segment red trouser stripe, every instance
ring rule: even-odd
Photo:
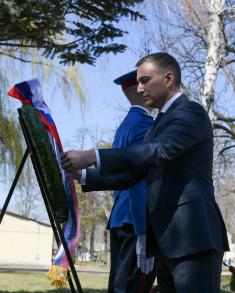
[[[141,273],[140,280],[139,279],[139,284],[138,288],[137,293],[143,293],[145,289],[147,280],[147,275],[143,273]]]

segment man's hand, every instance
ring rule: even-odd
[[[70,150],[62,154],[61,159],[61,164],[64,169],[75,176],[78,175],[78,170],[84,169],[96,163],[96,159],[95,150],[90,150],[80,151],[74,150]]]

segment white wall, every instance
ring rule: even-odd
[[[14,215],[9,214],[5,214],[2,222],[0,225],[0,264],[18,264],[41,265],[50,265],[51,263],[52,247],[53,235],[51,227],[47,226],[35,221],[13,216]]]

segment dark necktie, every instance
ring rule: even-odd
[[[153,138],[154,140],[156,127],[157,126],[159,122],[161,117],[162,117],[164,113],[163,112],[159,112],[155,120],[154,119],[154,123],[153,125],[147,132],[145,136],[145,137],[144,141],[147,142],[151,141]]]
[[[163,112],[159,112],[154,122],[154,126],[156,126],[159,122],[164,113]]]

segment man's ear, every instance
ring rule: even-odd
[[[168,71],[165,75],[166,83],[169,88],[172,84],[174,84],[175,76],[173,72],[172,71]]]

